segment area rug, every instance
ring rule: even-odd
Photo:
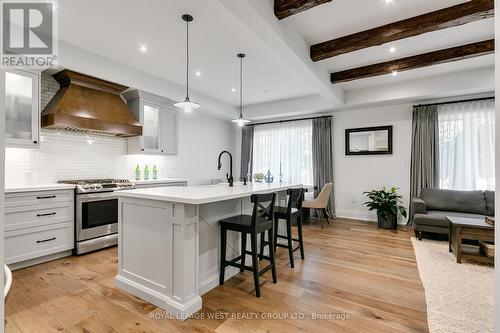
[[[460,333],[465,332],[470,333],[475,332],[480,333],[493,332],[494,312],[494,269],[491,267],[462,262],[462,264],[457,264],[454,255],[448,251],[448,242],[427,240],[419,241],[412,237],[412,241],[416,256],[419,273],[425,290],[429,330],[432,333]]]

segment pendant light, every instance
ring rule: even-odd
[[[193,22],[193,18],[190,14],[185,14],[181,17],[186,23],[186,97],[183,102],[179,102],[175,104],[176,107],[184,109],[184,111],[188,113],[195,109],[199,108],[200,104],[191,101],[189,97],[189,22]]]
[[[238,119],[235,119],[231,121],[238,124],[238,126],[243,127],[245,124],[250,122],[250,120],[244,118],[243,115],[243,105],[242,101],[243,97],[242,83],[243,77],[242,79],[243,73],[242,67],[243,59],[246,55],[242,53],[241,53],[236,56],[241,59],[240,60],[240,100],[239,111],[239,115]]]

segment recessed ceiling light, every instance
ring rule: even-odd
[[[398,71],[394,70],[393,72],[392,70],[392,75],[395,76],[399,75],[398,74]]]
[[[392,4],[393,2],[393,0],[385,0],[385,3],[388,4]]]
[[[195,74],[197,75],[195,76],[199,76],[197,77],[201,76],[201,72],[199,71],[198,70]]]
[[[237,89],[233,88],[231,90],[233,93],[237,91],[235,90]]]
[[[144,53],[148,52],[148,47],[145,45],[140,45],[139,47],[139,51],[142,53]]]
[[[396,47],[392,46],[394,47],[390,47],[389,49],[390,53],[395,53],[396,51]]]

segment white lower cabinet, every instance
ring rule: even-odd
[[[74,246],[74,190],[55,190],[53,191],[37,191],[13,193],[7,193],[5,200],[5,224],[4,228],[5,246],[5,264],[13,265],[14,269],[53,259],[58,256],[67,255]]]
[[[46,226],[18,230],[5,233],[5,259],[6,265],[37,258],[73,249],[74,243],[74,224],[70,222]]]

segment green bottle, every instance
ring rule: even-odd
[[[157,168],[155,164],[152,171],[152,176],[153,180],[156,180],[157,178]]]
[[[141,172],[139,164],[138,163],[135,169],[135,180],[140,180],[141,174]]]
[[[144,169],[144,180],[149,180],[149,169],[147,164]]]

